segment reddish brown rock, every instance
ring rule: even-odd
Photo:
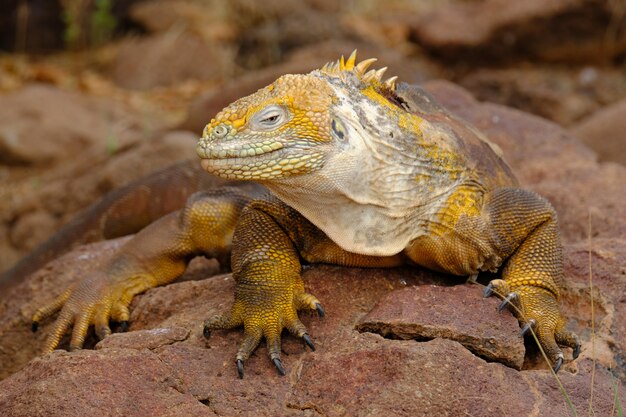
[[[531,371],[519,372],[498,364],[490,364],[472,355],[458,343],[445,339],[437,339],[424,343],[391,341],[365,337],[353,341],[357,347],[350,352],[314,356],[304,364],[292,393],[288,399],[288,407],[300,410],[313,410],[320,415],[371,415],[428,416],[439,415],[462,416],[466,415],[479,416],[512,415],[570,416],[571,412],[557,388],[555,379],[546,371]],[[578,375],[563,373],[560,377],[578,410],[586,410],[590,396],[589,371]],[[613,403],[610,374],[604,370],[598,372],[602,381],[596,388],[593,405],[596,413],[610,413]]]
[[[105,153],[113,137],[121,147],[138,141],[140,130],[139,119],[128,108],[78,93],[65,91],[58,88],[41,84],[34,84],[7,95],[0,95],[0,164],[14,165],[19,164],[35,165],[40,164],[49,164],[66,158],[68,154],[80,155],[94,147],[100,152]],[[111,119],[118,120],[116,124],[109,123]]]
[[[176,342],[184,341],[189,335],[189,330],[181,327],[160,327],[147,330],[139,330],[132,333],[115,333],[98,343],[94,349],[109,349],[113,348],[124,349],[148,349],[153,350],[160,347],[173,344]]]
[[[612,38],[607,38],[607,27],[612,20],[614,27],[619,28],[624,25],[624,16],[618,5],[599,0],[528,0],[521,2],[511,2],[507,0],[489,0],[480,2],[456,2],[436,8],[418,17],[413,26],[415,40],[434,55],[455,62],[486,62],[494,63],[529,57],[552,61],[580,62],[587,64],[591,62],[608,62],[626,49],[626,39],[624,30],[615,30]]]
[[[566,127],[574,125],[603,107],[619,100],[626,95],[626,74],[622,70],[610,68],[586,66],[571,68],[522,65],[514,65],[510,68],[481,68],[461,77],[458,82],[467,89],[479,100],[502,104],[546,118]],[[594,151],[600,150],[594,144],[586,142]]]
[[[571,127],[572,134],[579,138],[597,153],[601,161],[614,161],[626,166],[626,137],[624,133],[626,130],[626,98],[614,104],[603,108]]]
[[[134,40],[130,39],[126,40],[119,50],[113,63],[112,77],[116,84],[125,88],[141,90],[170,85],[181,80],[191,79],[198,80],[219,80],[232,69],[229,64],[230,60],[224,51],[198,35],[178,29]]]
[[[582,338],[583,342],[582,357],[595,358],[597,362],[610,369],[622,380],[626,380],[626,368],[624,364],[626,356],[626,320],[622,320],[626,315],[626,241],[622,239],[614,239],[592,238],[590,242],[582,242],[565,247],[565,268],[566,280],[561,304],[570,321]],[[590,326],[592,317],[591,300],[593,293],[593,317],[594,327]],[[594,331],[596,336],[592,342]]]
[[[0,399],[0,408],[5,416],[75,416],[98,415],[167,416],[215,416],[211,409],[186,392],[185,386],[172,373],[171,369],[155,354],[147,350],[109,349],[105,351],[84,351],[69,353],[59,351],[34,361],[22,372],[4,380]]]
[[[475,354],[489,361],[496,361],[517,369],[522,369],[525,351],[523,341],[519,333],[516,319],[509,313],[496,313],[499,301],[492,299],[482,299],[482,289],[476,285],[458,285],[451,287],[445,287],[430,285],[425,285],[398,290],[387,294],[361,321],[357,326],[357,330],[377,333],[385,337],[406,340],[427,340],[442,338],[453,340],[458,342]],[[455,303],[461,301],[463,308],[451,308]]]

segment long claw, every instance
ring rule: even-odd
[[[564,355],[560,354],[556,361],[553,369],[555,373],[557,373],[562,365],[563,361],[563,356]]]
[[[500,312],[510,303],[515,299],[518,298],[518,294],[514,292],[509,294],[503,299],[503,300],[498,307],[498,312]]]
[[[492,283],[489,283],[485,288],[483,292],[483,297],[486,298],[490,297],[493,293],[493,289],[494,287]]]
[[[315,305],[317,312],[320,318],[325,316],[325,311],[323,307],[322,307],[320,303],[316,303]]]
[[[277,358],[272,359],[272,360],[276,368],[278,373],[282,376],[286,375],[285,369],[283,368],[281,360],[278,358]]]
[[[316,350],[315,346],[312,341],[309,335],[305,333],[302,337],[302,338],[307,346],[312,350],[310,351],[314,351]]]
[[[243,379],[244,375],[244,363],[242,359],[237,359],[236,363],[237,369],[237,371],[239,379]]]
[[[205,339],[209,339],[211,335],[211,330],[208,326],[204,326],[203,331],[203,335]]]
[[[32,321],[31,326],[31,330],[33,333],[38,331],[39,326],[39,322],[35,321]]]
[[[536,326],[536,322],[534,319],[530,319],[522,328],[520,331],[520,336],[524,337],[530,330]]]
[[[581,350],[581,346],[579,342],[575,347],[574,346],[572,357],[573,355],[573,359],[576,359],[579,355]]]

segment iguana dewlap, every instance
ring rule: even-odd
[[[67,329],[74,326],[70,347],[81,348],[88,328],[92,323],[101,338],[110,334],[109,320],[128,321],[128,305],[135,294],[177,279],[193,256],[202,255],[226,259],[230,253],[234,279],[238,282],[232,311],[205,321],[205,331],[244,326],[244,338],[236,358],[239,375],[243,377],[243,363],[265,337],[270,357],[281,374],[285,372],[280,361],[280,333],[285,328],[312,347],[313,343],[296,312],[302,309],[324,310],[314,295],[306,293],[300,276],[302,263],[330,263],[348,266],[396,266],[406,262],[457,275],[474,275],[482,271],[501,271],[502,277],[491,282],[485,294],[497,293],[514,311],[525,331],[532,328],[557,371],[564,359],[559,345],[573,347],[575,357],[580,347],[576,336],[565,329],[566,322],[558,309],[559,283],[563,276],[562,254],[556,215],[550,203],[534,193],[520,189],[498,148],[465,122],[450,115],[420,88],[381,79],[385,69],[367,71],[374,60],[356,61],[355,54],[305,75],[285,75],[261,90],[226,107],[206,126],[197,148],[204,169],[214,175],[233,180],[251,180],[266,186],[274,193],[260,198],[259,189],[224,188],[193,195],[183,210],[165,217],[137,234],[111,263],[34,315],[34,323],[62,308],[46,347],[53,350]]]

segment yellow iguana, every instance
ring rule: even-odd
[[[314,349],[313,341],[298,317],[298,310],[313,309],[324,315],[320,300],[305,291],[301,275],[302,263],[328,263],[347,266],[390,267],[408,263],[451,274],[473,276],[482,271],[501,271],[501,277],[488,284],[484,295],[497,294],[504,298],[501,307],[512,305],[525,333],[532,327],[557,371],[564,360],[560,345],[572,347],[576,358],[581,347],[575,334],[568,331],[558,305],[559,283],[563,274],[561,245],[555,211],[543,197],[520,188],[497,148],[473,128],[442,109],[421,88],[396,82],[396,76],[383,81],[384,69],[367,71],[375,59],[356,62],[356,53],[305,75],[284,75],[270,85],[225,107],[205,128],[197,148],[202,167],[210,174],[230,180],[252,180],[272,191],[251,183],[243,187],[225,187],[193,194],[184,208],[162,218],[134,236],[111,262],[34,314],[33,325],[61,310],[49,336],[46,349],[51,352],[72,325],[71,349],[81,348],[90,325],[101,339],[110,334],[109,320],[127,323],[131,298],[145,290],[174,281],[194,256],[203,255],[231,262],[236,288],[233,310],[205,321],[205,336],[213,330],[244,326],[243,340],[235,359],[239,377],[243,376],[245,362],[264,337],[270,357],[280,374],[285,374],[280,358],[281,330],[286,329]]]

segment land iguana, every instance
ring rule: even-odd
[[[231,264],[236,286],[233,309],[204,323],[204,333],[243,326],[243,339],[235,359],[238,375],[243,378],[245,361],[264,338],[270,358],[280,374],[286,373],[281,362],[281,333],[284,328],[315,349],[308,331],[298,317],[298,310],[311,309],[325,315],[320,300],[305,290],[301,276],[302,264],[323,263],[360,267],[393,267],[406,263],[456,275],[474,276],[482,271],[500,271],[502,278],[492,280],[485,289],[485,297],[496,293],[516,315],[524,333],[532,329],[557,372],[565,358],[559,346],[572,347],[574,359],[581,349],[577,336],[566,329],[566,321],[559,309],[559,282],[563,277],[562,251],[556,213],[548,201],[533,192],[521,189],[497,147],[471,126],[447,112],[419,87],[396,82],[396,76],[383,81],[384,69],[368,70],[375,58],[357,62],[355,52],[346,60],[342,58],[305,75],[284,75],[266,87],[231,104],[216,115],[205,128],[196,148],[204,171],[227,180],[254,181],[243,187],[230,186],[194,193],[182,209],[159,219],[130,239],[115,258],[33,315],[33,326],[60,310],[46,343],[46,350],[52,352],[68,329],[73,326],[70,349],[81,348],[91,324],[100,339],[111,333],[109,321],[129,322],[129,305],[134,296],[153,287],[170,283],[183,273],[189,260],[201,254]]]

